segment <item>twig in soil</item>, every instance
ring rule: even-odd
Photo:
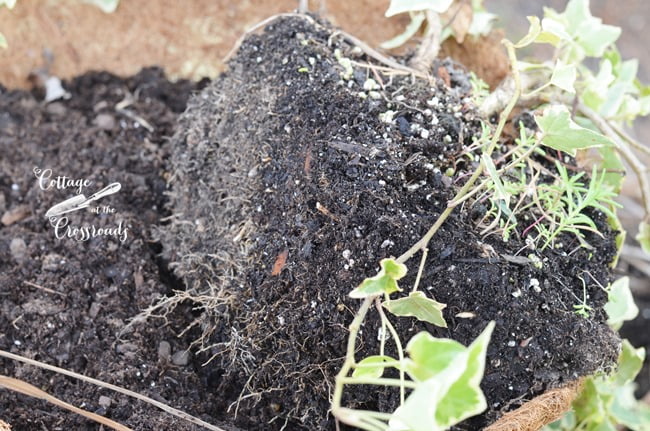
[[[96,422],[118,431],[132,431],[132,429],[112,420],[94,413],[78,408],[53,396],[46,392],[22,380],[0,375],[0,386],[5,388],[25,395],[43,400],[62,408],[83,416]]]
[[[386,65],[390,68],[395,70],[399,70],[421,78],[429,80],[430,76],[429,75],[411,67],[403,65],[394,60],[383,55],[359,39],[346,32],[341,30],[337,30],[330,36],[330,40],[339,34],[350,43],[356,46],[364,52],[368,56]]]
[[[151,124],[141,117],[131,111],[126,109],[128,106],[132,105],[133,101],[131,97],[127,96],[124,100],[115,105],[115,109],[119,114],[123,115],[139,124],[151,133],[154,133],[154,128]]]
[[[89,377],[61,368],[31,359],[2,350],[0,350],[0,357],[4,357],[13,360],[21,362],[61,374],[117,392],[139,400],[152,405],[174,416],[203,427],[212,431],[226,431],[221,428],[206,422],[187,413],[174,408],[148,397],[124,388]]]
[[[62,296],[63,297],[67,297],[66,293],[59,292],[49,288],[44,287],[35,283],[34,283],[24,280],[23,283],[24,284],[44,291],[50,293]]]

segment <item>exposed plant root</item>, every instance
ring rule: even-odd
[[[0,386],[13,391],[29,396],[41,399],[62,408],[83,416],[96,422],[118,431],[132,431],[131,429],[114,421],[99,415],[76,407],[55,397],[40,389],[22,380],[4,376],[0,376]],[[7,430],[11,430],[4,422],[0,421],[0,431]]]
[[[544,426],[553,422],[561,417],[565,412],[569,410],[573,401],[578,395],[582,386],[582,380],[578,380],[564,387],[550,390],[526,403],[514,411],[507,413],[495,423],[485,429],[485,431],[538,431]]]

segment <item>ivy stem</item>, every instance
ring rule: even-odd
[[[404,263],[414,256],[418,251],[427,248],[430,241],[435,234],[457,206],[458,205],[453,203],[458,201],[466,195],[472,188],[474,184],[483,172],[484,164],[480,164],[469,179],[458,192],[426,234],[408,250],[396,259],[400,263]],[[502,41],[506,47],[511,65],[512,75],[514,80],[515,88],[513,95],[505,109],[501,113],[498,125],[484,154],[490,157],[497,145],[507,121],[518,100],[521,93],[521,82],[519,72],[517,68],[517,62],[514,45],[508,40]]]
[[[399,335],[385,314],[378,296],[375,300],[375,305],[380,315],[382,322],[385,322],[386,326],[394,339],[398,353],[399,364],[404,364],[404,353]],[[400,396],[400,403],[404,405],[405,397],[405,381],[404,370],[403,366],[399,366]]]
[[[581,103],[578,106],[579,111],[595,124],[605,135],[613,141],[617,149],[621,155],[629,164],[632,169],[637,175],[639,185],[641,189],[641,193],[642,201],[645,212],[644,222],[650,223],[650,183],[646,174],[646,168],[630,148],[624,140],[626,137],[621,138],[621,136],[609,123],[609,122],[593,110]]]
[[[409,65],[416,70],[425,73],[428,71],[439,52],[441,44],[441,40],[442,26],[439,14],[430,9],[425,11],[427,25],[426,32],[422,41],[419,46],[415,55]]]
[[[421,259],[418,271],[414,285],[412,291],[412,293],[417,292],[426,261],[428,254],[428,248],[425,247],[423,250]]]
[[[402,381],[398,379],[380,378],[373,378],[351,377],[346,377],[342,379],[342,384],[355,385],[372,385],[383,386],[402,387],[411,389],[415,389],[417,387],[417,383],[410,381]]]
[[[355,366],[355,358],[356,342],[359,331],[367,313],[374,299],[371,297],[367,297],[363,301],[355,317],[349,327],[349,335],[345,359],[341,368],[335,379],[335,387],[332,400],[332,414],[338,419],[353,426],[357,423],[349,423],[348,416],[344,413],[350,409],[342,409],[341,404],[344,384],[343,379],[347,377],[350,371]]]

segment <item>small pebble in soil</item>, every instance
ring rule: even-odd
[[[165,341],[161,341],[159,344],[158,349],[158,355],[159,359],[165,362],[169,362],[171,355],[171,346],[169,342]]]
[[[41,267],[43,271],[49,271],[53,272],[58,270],[61,264],[62,265],[66,263],[62,256],[56,253],[49,253],[43,258]]]
[[[13,238],[10,243],[10,251],[14,259],[19,263],[23,262],[27,254],[27,247],[25,241],[21,238]]]
[[[532,278],[529,283],[529,285],[536,293],[540,293],[541,291],[539,280],[535,278]]]
[[[103,113],[97,115],[92,123],[100,129],[105,130],[111,130],[115,128],[115,119],[112,115]]]
[[[181,366],[185,366],[189,363],[190,357],[190,352],[187,350],[182,350],[175,352],[172,357],[171,360],[174,365]]]
[[[102,396],[104,395],[100,396],[98,402],[99,406],[103,407],[104,409],[108,409],[110,406],[112,402],[112,399],[106,396]]]

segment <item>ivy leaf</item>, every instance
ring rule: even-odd
[[[450,7],[454,0],[392,0],[389,7],[385,14],[386,17],[390,17],[400,13],[422,11],[430,9],[437,13],[443,13]]]
[[[513,46],[516,48],[522,48],[527,46],[534,42],[539,36],[542,30],[540,21],[537,16],[528,16],[527,18],[530,24],[529,30],[526,36],[525,36],[518,42]]]
[[[577,72],[575,64],[565,64],[560,60],[558,60],[555,65],[551,78],[551,83],[561,89],[573,94],[575,91],[574,84],[576,80]]]
[[[468,348],[468,355],[467,367],[461,378],[454,382],[449,390],[438,406],[436,413],[436,422],[446,429],[467,418],[480,413],[487,408],[487,402],[480,388],[480,383],[484,374],[486,352],[495,324],[491,321],[484,330]]]
[[[617,386],[622,386],[634,380],[642,368],[645,357],[645,350],[643,347],[635,349],[627,339],[624,339],[622,343],[622,349],[618,361],[618,368],[613,378]]]
[[[397,408],[393,413],[389,421],[389,431],[444,431],[446,428],[440,426],[437,422],[435,417],[437,406],[448,390],[451,386],[461,375],[467,360],[467,354],[463,353],[464,357],[457,366],[452,366],[437,378],[430,379],[418,385],[408,397],[403,405]]]
[[[418,384],[403,405],[394,412],[389,422],[389,430],[394,431],[443,431],[465,419],[483,411],[488,406],[479,386],[484,372],[486,350],[495,322],[490,322],[480,336],[467,348],[452,340],[434,338],[426,332],[422,332],[413,337],[407,346],[412,364],[410,374]]]
[[[635,238],[639,243],[644,251],[650,255],[650,223],[644,221],[639,224],[639,232]]]
[[[380,263],[381,269],[377,275],[373,277],[367,278],[356,288],[348,295],[353,298],[364,298],[384,294],[388,295],[397,291],[401,291],[396,282],[407,274],[407,267],[393,259],[383,259]]]
[[[555,19],[549,17],[542,19],[541,26],[542,24],[542,30],[536,39],[536,42],[553,44],[553,46],[557,46],[562,40],[566,41],[571,40],[571,35],[567,32],[563,23]]]
[[[589,8],[589,0],[570,0],[564,13],[559,14],[551,9],[545,9],[545,17],[542,21],[542,31],[536,41],[550,43],[557,47],[563,42],[570,47],[570,60],[581,61],[585,56],[602,57],[606,50],[610,46],[617,40],[621,33],[621,28],[603,24],[601,19],[591,15]]]
[[[406,370],[413,380],[421,382],[435,377],[446,370],[452,363],[459,363],[463,360],[462,356],[466,349],[462,344],[454,340],[441,338],[436,338],[427,332],[423,331],[413,336],[407,345],[406,350],[409,354],[410,358],[406,363]]]
[[[578,418],[588,418],[592,417],[596,418],[596,422],[604,422],[604,414],[607,410],[607,407],[599,393],[599,389],[595,382],[595,378],[592,377],[585,380],[582,390],[580,394],[573,404],[573,408]]]
[[[443,316],[442,311],[447,305],[428,298],[423,292],[417,291],[412,293],[407,297],[389,301],[383,303],[383,306],[394,315],[406,317],[412,316],[421,321],[425,321],[440,327],[446,328],[447,326]]]
[[[399,362],[389,356],[381,355],[372,355],[374,356],[369,356],[360,361],[357,365],[356,365],[351,377],[358,378],[378,378],[382,376],[386,366],[396,365]]]
[[[406,28],[403,33],[387,41],[380,44],[380,47],[384,49],[392,49],[400,46],[407,42],[409,39],[415,35],[425,20],[426,16],[423,12],[419,12],[411,14],[411,21]]]
[[[611,284],[608,293],[608,302],[603,306],[608,316],[607,323],[614,328],[618,328],[624,321],[633,320],[638,315],[639,310],[635,303],[629,287],[629,277],[622,277]]]
[[[593,147],[608,146],[614,145],[609,139],[602,135],[596,132],[582,127],[576,124],[570,117],[570,113],[565,105],[553,105],[545,110],[542,116],[535,116],[535,119],[540,129],[543,133],[542,143],[551,148],[565,152],[573,156],[576,154],[576,150]]]

